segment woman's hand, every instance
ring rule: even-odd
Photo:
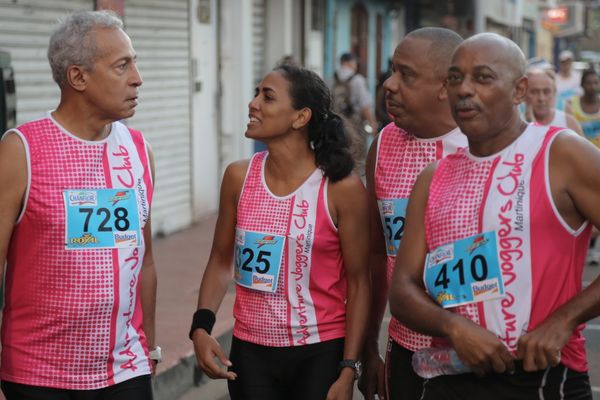
[[[193,343],[198,365],[206,374],[208,376],[213,379],[225,379],[234,380],[238,377],[234,372],[228,371],[222,368],[222,366],[229,367],[233,365],[225,355],[219,343],[203,329],[196,329],[192,337]]]

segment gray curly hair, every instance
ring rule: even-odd
[[[89,34],[92,29],[98,27],[123,29],[123,24],[118,15],[111,11],[105,10],[99,11],[82,11],[76,12],[66,17],[55,29],[50,38],[47,55],[51,68],[54,81],[62,88],[66,82],[66,74],[67,68],[71,65],[82,65],[86,70],[92,71],[95,60],[100,56],[94,37]]]

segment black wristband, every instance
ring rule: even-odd
[[[214,312],[208,309],[198,309],[194,314],[192,323],[189,335],[191,341],[193,334],[196,329],[203,329],[210,335],[214,326],[216,319]]]

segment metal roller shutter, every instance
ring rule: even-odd
[[[57,107],[60,97],[60,92],[52,77],[46,54],[50,34],[57,21],[69,12],[93,8],[93,0],[24,0],[17,3],[11,0],[0,0],[0,48],[10,52],[15,73],[15,79],[17,98],[17,125],[39,117],[49,110]]]
[[[253,73],[254,83],[256,84],[260,83],[265,72],[265,48],[266,36],[265,25],[266,27],[265,11],[266,5],[264,0],[253,0],[252,28],[253,48]]]
[[[138,57],[138,66],[144,82],[140,90],[140,102],[136,114],[129,122],[130,126],[143,132],[153,150],[155,158],[156,184],[152,215],[153,231],[157,233],[169,233],[187,226],[192,222],[191,174],[190,91],[190,56],[188,0],[178,0],[162,1],[156,0],[126,0],[125,23],[127,32],[131,38]]]

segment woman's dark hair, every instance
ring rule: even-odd
[[[583,87],[585,81],[588,76],[593,75],[598,76],[598,74],[593,67],[589,67],[583,71],[581,77],[581,81],[580,85]]]
[[[331,97],[329,89],[323,80],[315,73],[307,69],[292,65],[279,65],[273,70],[282,74],[289,83],[289,92],[294,110],[299,110],[305,107],[311,109],[312,115],[308,125],[308,139],[315,152],[316,165],[321,168],[326,176],[333,182],[339,181],[350,174],[354,166],[354,162],[349,150],[349,144],[342,119],[331,110]]]

